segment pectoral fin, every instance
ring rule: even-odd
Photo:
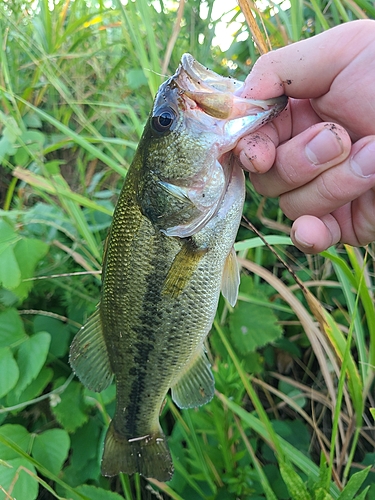
[[[102,331],[99,309],[97,310],[75,336],[71,345],[69,361],[71,366],[78,377],[87,388],[96,392],[101,392],[111,383],[113,376],[106,346]]]
[[[197,267],[200,260],[208,249],[201,249],[195,248],[193,244],[187,241],[182,245],[181,249],[176,255],[167,275],[163,289],[161,293],[169,295],[173,298],[178,297],[188,283]]]
[[[236,254],[233,246],[225,262],[222,279],[221,288],[222,295],[226,298],[232,307],[234,307],[237,301],[238,296],[238,292],[240,281],[240,274],[239,267]]]
[[[214,380],[210,366],[210,364],[205,354],[203,346],[202,346],[197,355],[189,365],[181,376],[176,384],[172,386],[172,400],[181,408],[192,408],[203,405],[210,401],[213,397],[214,393]]]

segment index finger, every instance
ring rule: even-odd
[[[242,96],[258,99],[265,99],[285,94],[291,97],[302,99],[316,98],[327,93],[336,77],[345,68],[374,40],[375,26],[375,20],[359,20],[340,25],[313,37],[265,54],[256,62],[253,69],[246,80]]]

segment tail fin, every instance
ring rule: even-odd
[[[154,434],[131,439],[129,440],[122,436],[116,431],[112,421],[106,435],[101,469],[103,476],[113,476],[121,472],[128,474],[139,473],[144,476],[156,479],[160,481],[167,481],[171,479],[173,474],[173,465],[172,461],[165,437],[161,430],[158,434]]]

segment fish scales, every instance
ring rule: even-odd
[[[165,435],[160,427],[159,416],[166,394],[171,388],[173,401],[181,408],[195,407],[208,402],[214,395],[214,380],[204,349],[204,340],[212,325],[221,290],[233,306],[236,300],[239,280],[233,245],[241,218],[244,196],[244,174],[230,151],[241,137],[275,116],[286,106],[286,97],[265,101],[256,101],[236,97],[242,82],[219,76],[203,67],[186,53],[175,75],[161,86],[117,203],[107,241],[103,264],[101,301],[95,313],[77,334],[72,343],[70,357],[72,367],[83,383],[92,390],[101,391],[116,378],[116,411],[106,435],[101,472],[108,477],[123,472],[130,474],[135,472],[164,481],[172,478],[173,466]]]

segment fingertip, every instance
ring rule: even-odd
[[[277,97],[284,94],[284,86],[277,73],[273,69],[274,52],[268,52],[260,57],[255,63],[249,75],[246,77],[241,97],[257,99],[263,99]]]
[[[291,234],[291,238],[296,247],[303,252],[307,254],[315,254],[323,251],[340,241],[341,233],[337,222],[332,215],[325,216],[320,219],[310,215],[304,215],[295,220],[292,227]]]
[[[271,138],[259,131],[243,138],[239,142],[235,150],[243,169],[251,173],[260,174],[267,172],[272,166],[276,157],[276,148],[274,143]]]

